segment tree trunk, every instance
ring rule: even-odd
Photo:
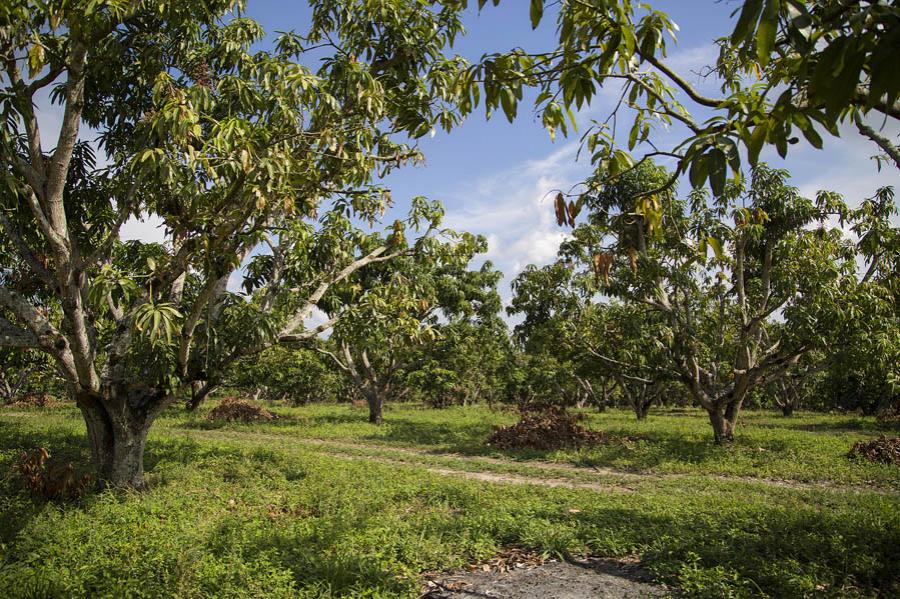
[[[708,410],[709,417],[714,433],[714,439],[717,444],[731,443],[734,439],[734,429],[736,422],[736,414],[733,410],[729,410],[731,403],[725,410],[715,409]]]
[[[208,395],[218,386],[210,382],[204,384],[200,381],[193,381],[190,386],[191,390],[191,396],[186,403],[185,407],[187,410],[192,412],[197,410],[197,409],[208,396]]]
[[[133,391],[125,393],[111,393],[105,396],[87,393],[76,394],[75,399],[85,420],[92,453],[92,459],[98,484],[102,488],[124,488],[141,489],[145,487],[143,460],[147,436],[150,427],[163,406],[161,402],[150,399],[161,394],[150,390]]]
[[[383,397],[377,393],[369,393],[367,396],[367,401],[369,408],[369,422],[373,424],[381,424],[383,419],[382,415],[383,409]]]
[[[610,390],[609,387],[608,382],[604,377],[601,382],[601,396],[597,403],[597,412],[604,412],[606,408],[609,403],[609,394]]]
[[[652,396],[650,399],[640,400],[635,402],[634,407],[636,415],[638,420],[642,420],[646,419],[653,402]]]
[[[787,403],[789,404],[782,405],[782,412],[784,417],[789,417],[793,416],[794,411],[794,407],[792,403]]]

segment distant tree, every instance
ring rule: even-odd
[[[503,400],[506,390],[505,375],[511,349],[508,329],[504,321],[495,315],[483,320],[456,319],[439,327],[440,335],[420,345],[417,350],[421,357],[417,369],[407,374],[406,383],[421,400],[434,407],[461,406],[483,402],[494,403]]]
[[[431,342],[441,335],[441,319],[452,324],[481,313],[500,308],[496,288],[499,275],[488,262],[480,270],[469,270],[468,266],[473,257],[487,248],[485,238],[463,234],[447,241],[429,240],[426,250],[396,259],[356,273],[343,288],[343,293],[335,293],[324,309],[330,319],[336,310],[344,313],[328,342],[317,349],[330,358],[336,366],[347,374],[351,383],[369,405],[369,422],[377,424],[382,422],[384,402],[405,398],[411,391],[404,383],[404,377],[429,361],[421,349],[422,344]]]
[[[809,403],[810,395],[814,392],[817,382],[821,379],[823,370],[827,368],[829,357],[823,350],[807,352],[801,358],[796,365],[789,369],[783,376],[772,381],[765,390],[770,396],[775,405],[780,409],[785,417],[792,417],[796,410],[806,407]]]
[[[43,353],[33,351],[29,352],[13,351],[0,347],[0,403],[11,403],[25,394],[34,393],[57,395],[65,392],[62,388],[62,382],[55,370],[55,364]]]
[[[662,319],[652,310],[644,306],[616,303],[591,305],[591,317],[575,331],[581,335],[584,348],[597,365],[599,371],[616,383],[619,394],[634,412],[638,420],[646,419],[650,409],[672,385],[676,377],[668,362],[667,343],[668,332]],[[596,284],[601,281],[595,276]]]
[[[317,352],[306,348],[297,348],[277,345],[252,356],[243,358],[236,362],[226,374],[223,386],[236,389],[256,399],[283,401],[296,405],[301,405],[311,402],[333,402],[341,400],[344,386],[341,376],[336,372],[328,360]]]
[[[526,354],[522,361],[523,385],[520,392],[524,401],[582,405],[589,404],[603,410],[609,401],[612,388],[616,383],[604,366],[588,353],[584,332],[592,328],[596,313],[592,312],[589,294],[585,294],[571,264],[557,262],[540,268],[530,265],[511,283],[514,295],[507,311],[510,315],[523,314],[523,321],[514,328],[514,337]]]
[[[661,317],[666,329],[653,337],[664,342],[670,368],[709,415],[716,442],[732,441],[740,409],[751,391],[785,376],[808,353],[834,342],[845,323],[852,322],[854,311],[865,308],[893,309],[881,288],[858,276],[856,268],[857,247],[839,229],[826,226],[829,218],[836,215],[846,222],[871,230],[877,225],[865,222],[865,208],[850,211],[836,194],[822,191],[815,202],[804,198],[786,182],[787,173],[760,165],[753,171],[748,185],[730,183],[726,193],[713,200],[698,189],[692,193],[690,203],[675,199],[673,195],[645,196],[640,190],[656,188],[669,174],[646,163],[611,183],[598,185],[598,191],[585,201],[589,211],[586,222],[573,230],[573,238],[561,247],[562,258],[579,263],[602,281],[601,293],[630,305],[647,307]],[[772,319],[776,313],[784,323],[773,327]]]
[[[851,231],[858,238],[859,261],[862,265],[861,284],[854,295],[846,293],[836,306],[839,318],[834,321],[837,325],[833,337],[839,341],[831,346],[829,366],[818,388],[825,398],[829,408],[858,410],[871,414],[900,408],[900,276],[900,228],[896,224],[897,209],[892,188],[883,188],[873,197],[865,200],[853,213]]]

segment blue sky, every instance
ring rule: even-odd
[[[407,199],[420,194],[445,203],[447,226],[485,235],[491,244],[487,257],[505,273],[502,294],[508,299],[508,283],[528,263],[544,264],[552,260],[564,232],[556,226],[548,193],[555,188],[567,189],[591,172],[588,160],[575,161],[579,133],[553,142],[525,105],[520,107],[517,121],[510,125],[501,113],[486,122],[481,112],[447,135],[441,132],[420,142],[427,161],[422,165],[403,169],[387,178],[398,209],[405,211]],[[809,196],[821,188],[841,192],[852,205],[873,194],[876,188],[886,185],[900,186],[900,173],[890,167],[879,173],[870,157],[876,152],[873,146],[850,129],[841,139],[829,138],[823,151],[799,143],[784,162],[770,151],[762,157],[772,164],[788,168],[793,173],[793,183]],[[739,3],[713,0],[650,0],[653,6],[668,13],[680,27],[678,44],[670,46],[669,63],[701,89],[714,95],[715,82],[703,80],[693,72],[714,62],[716,53],[712,40],[731,31],[733,21],[730,14]],[[464,19],[467,35],[458,40],[454,51],[474,61],[483,54],[519,46],[533,52],[554,47],[554,18],[550,9],[536,32],[530,26],[527,0],[503,0],[498,8],[489,5],[481,12],[471,8]],[[248,0],[247,16],[258,19],[270,36],[281,30],[306,31],[311,11],[305,2],[281,2],[273,0]],[[592,105],[577,116],[583,124],[593,117],[603,118],[613,105],[616,94],[612,88],[598,95]],[[122,237],[159,240],[162,234],[153,221],[127,223]],[[55,110],[46,108],[40,117],[52,123],[58,119]],[[668,134],[674,140],[681,132],[676,129]]]

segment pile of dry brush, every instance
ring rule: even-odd
[[[52,396],[44,393],[27,393],[18,397],[14,400],[6,405],[10,407],[27,407],[50,408],[58,406],[61,403]]]
[[[601,443],[606,439],[602,432],[589,430],[579,423],[584,420],[584,414],[569,414],[564,407],[548,405],[540,405],[521,410],[520,422],[504,427],[495,427],[487,445],[503,449],[534,449],[543,450],[577,448]]]
[[[258,405],[245,401],[235,397],[226,397],[220,401],[219,405],[212,409],[208,415],[208,419],[213,420],[223,420],[227,422],[232,422],[236,421],[248,423],[251,422],[263,422],[270,421],[276,418],[275,414]]]
[[[63,464],[50,462],[50,452],[42,447],[30,452],[23,452],[19,457],[13,468],[19,475],[24,485],[32,495],[43,500],[60,499],[75,499],[84,494],[91,484],[91,478],[88,474],[77,478],[71,462]]]
[[[854,444],[848,455],[852,458],[861,459],[876,463],[893,464],[900,464],[900,437],[889,438],[882,434],[879,438],[868,441],[860,441]]]

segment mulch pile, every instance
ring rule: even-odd
[[[248,423],[251,422],[263,422],[270,421],[276,418],[275,414],[258,405],[233,397],[226,397],[220,401],[219,405],[211,410],[207,417],[211,420],[223,420],[227,422],[232,422],[236,421]]]
[[[876,416],[877,421],[884,423],[889,423],[900,422],[900,403],[894,403],[894,404],[885,409],[880,411]]]
[[[561,406],[543,406],[531,411],[523,411],[519,422],[505,427],[495,427],[488,441],[488,445],[502,449],[529,449],[546,450],[583,447],[602,443],[606,439],[602,432],[589,430],[579,423],[584,420],[584,414],[570,414]]]
[[[854,444],[849,453],[848,456],[852,458],[861,459],[876,463],[893,464],[900,464],[900,437],[887,438],[884,434],[878,438],[870,441],[860,441]]]
[[[60,405],[61,403],[52,396],[44,393],[27,393],[17,398],[13,401],[7,404],[8,407],[27,407],[50,408]]]

